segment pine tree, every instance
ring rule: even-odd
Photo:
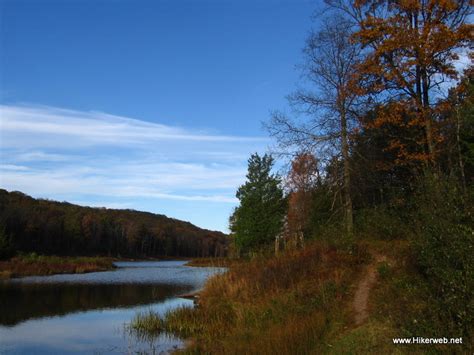
[[[273,158],[266,154],[261,158],[256,152],[248,161],[248,170],[246,183],[239,187],[236,196],[240,201],[240,206],[237,207],[230,219],[230,228],[233,235],[236,246],[241,253],[246,253],[250,251],[254,251],[272,243],[275,237],[281,230],[286,209],[286,204],[283,193],[279,176],[271,174],[271,169],[273,165]]]

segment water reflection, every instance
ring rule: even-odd
[[[184,285],[162,284],[158,285],[152,284],[73,284],[64,283],[56,284],[51,283],[43,284],[37,283],[33,284],[15,283],[7,285],[0,285],[0,310],[0,325],[12,325],[33,318],[61,315],[79,311],[108,308],[121,308],[152,303],[162,301],[173,295],[178,295],[189,291],[194,287]]]
[[[160,353],[182,345],[181,340],[169,334],[161,334],[155,338],[139,339],[124,332],[124,323],[129,322],[137,312],[151,310],[162,314],[170,309],[181,306],[192,305],[191,301],[175,297],[201,287],[210,275],[223,270],[216,268],[192,268],[184,266],[184,261],[168,261],[164,262],[136,262],[118,263],[119,268],[115,271],[77,275],[58,275],[46,277],[32,277],[0,282],[0,353],[47,354],[82,353]]]
[[[31,320],[14,327],[0,328],[0,353],[31,354],[53,354],[76,353],[80,354],[139,353],[152,354],[161,352],[182,346],[182,341],[178,338],[168,334],[160,334],[157,338],[144,339],[136,338],[124,331],[124,323],[129,322],[137,312],[150,308],[154,311],[161,313],[178,306],[191,305],[190,301],[182,299],[172,299],[161,303],[150,306],[82,312],[59,317],[54,317]]]

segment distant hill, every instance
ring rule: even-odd
[[[60,255],[101,255],[127,257],[144,257],[173,256],[194,257],[225,256],[227,251],[228,238],[224,233],[202,229],[190,223],[167,217],[163,215],[129,210],[84,207],[68,203],[41,199],[35,199],[21,192],[9,192],[0,188],[0,249],[3,249],[3,254],[14,251],[31,252]]]

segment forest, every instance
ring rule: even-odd
[[[35,199],[20,192],[9,192],[2,189],[0,193],[0,251],[0,257],[8,257],[18,252],[65,256],[80,255],[91,255],[121,257],[156,257],[161,256],[204,257],[225,256],[227,251],[228,237],[223,233],[201,229],[190,223],[174,219],[161,215],[131,210],[121,210],[84,207],[64,202],[58,202],[41,199]]]

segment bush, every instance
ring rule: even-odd
[[[384,240],[405,239],[408,235],[412,233],[407,222],[407,217],[402,215],[405,213],[383,206],[379,206],[371,209],[365,209],[358,211],[355,216],[355,226],[357,233],[361,236],[371,239],[375,238]]]
[[[439,315],[440,322],[443,326],[445,335],[469,337],[472,332],[474,319],[474,223],[472,211],[472,201],[466,194],[462,194],[460,189],[454,182],[437,177],[428,176],[423,183],[417,196],[418,224],[415,242],[417,264],[421,272],[426,278],[436,303],[432,307],[436,307]]]
[[[380,278],[385,279],[386,279],[390,276],[391,272],[390,265],[386,262],[382,262],[377,266],[377,270]]]

